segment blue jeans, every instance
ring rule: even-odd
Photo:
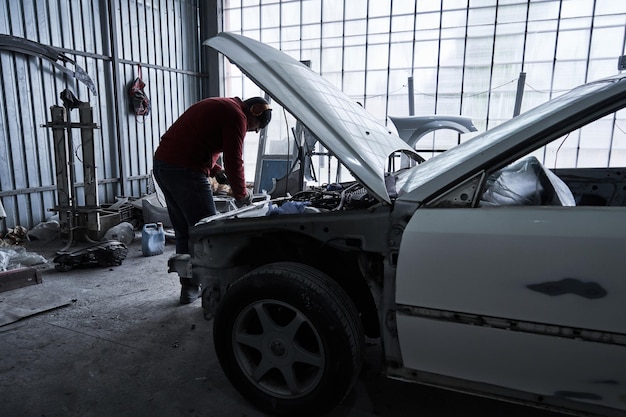
[[[168,211],[175,232],[176,242],[176,253],[189,253],[189,229],[202,219],[216,214],[216,208],[213,198],[212,189],[207,177],[204,173],[172,165],[158,160],[153,160],[153,174],[165,197]]]

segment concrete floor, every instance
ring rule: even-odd
[[[62,273],[50,268],[43,271],[43,283],[0,293],[0,311],[7,312],[14,308],[32,308],[41,303],[67,304],[0,327],[0,417],[30,416],[130,417],[143,416],[221,416],[256,417],[264,415],[253,408],[234,390],[225,377],[215,357],[212,339],[212,321],[204,320],[199,301],[182,307],[178,302],[179,288],[177,275],[167,273],[167,260],[174,250],[173,244],[168,243],[163,254],[151,257],[142,257],[140,237],[129,245],[129,254],[120,267],[80,269]],[[381,377],[378,345],[369,344],[364,370],[354,390],[343,404],[331,413],[331,417],[401,416],[442,417],[464,416],[557,417],[561,414],[389,380]],[[29,252],[38,253],[51,260],[65,242],[56,241],[51,243],[29,242],[25,244]]]

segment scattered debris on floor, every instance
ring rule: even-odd
[[[27,229],[22,226],[18,225],[13,228],[9,228],[4,236],[0,240],[0,247],[8,247],[19,244],[27,240]]]
[[[121,264],[128,254],[128,248],[124,243],[114,240],[108,240],[106,241],[94,243],[86,247],[77,249],[72,251],[60,254],[54,258],[55,268],[59,271],[68,271],[75,268],[116,266]]]
[[[50,242],[55,240],[59,238],[61,229],[60,224],[58,220],[53,218],[43,222],[41,222],[27,232],[27,238],[30,240],[39,240],[43,242]]]
[[[122,222],[110,228],[106,231],[102,239],[103,242],[109,240],[115,240],[123,243],[126,245],[130,244],[134,239],[135,235],[134,226],[129,222]]]
[[[48,260],[40,254],[29,252],[22,246],[13,245],[13,246],[0,247],[0,271],[6,271],[26,267],[43,267],[47,266]]]
[[[107,206],[103,206],[103,211],[117,213],[119,220],[98,233],[102,237],[101,241],[94,240],[77,232],[77,240],[82,242],[78,249],[69,249],[76,246],[75,236],[71,233],[69,237],[64,235],[58,214],[38,224],[30,230],[20,225],[8,229],[6,233],[0,235],[0,272],[25,267],[33,267],[37,269],[52,267],[46,258],[36,253],[27,252],[23,245],[30,241],[52,242],[61,239],[67,239],[66,247],[57,252],[53,260],[55,269],[59,271],[68,271],[75,268],[92,267],[105,267],[121,265],[128,253],[128,245],[132,243],[135,238],[135,230],[141,230],[141,225],[148,219],[157,219],[168,227],[171,222],[166,208],[161,205],[155,192],[141,198],[121,198],[114,204]],[[165,238],[171,240],[175,239],[173,230],[164,230]]]

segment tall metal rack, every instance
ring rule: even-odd
[[[99,128],[93,121],[93,110],[89,103],[80,103],[71,108],[54,105],[50,107],[51,121],[41,126],[53,129],[53,134],[56,169],[57,197],[57,205],[49,210],[58,212],[61,229],[61,233],[68,236],[68,241],[65,247],[58,252],[64,252],[78,240],[89,242],[99,238],[103,228],[103,219],[112,213],[104,213],[100,205],[98,195],[98,184],[95,160],[94,129]],[[76,162],[72,129],[80,129],[80,144],[82,155],[82,163],[84,180],[83,189],[83,204],[79,204],[79,196],[76,181]],[[72,122],[70,114],[73,107],[78,110],[79,122]],[[119,213],[110,226],[119,223]]]

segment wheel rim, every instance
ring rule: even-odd
[[[241,311],[235,321],[233,329],[233,351],[240,368],[249,380],[261,390],[275,397],[293,399],[307,395],[317,387],[323,375],[326,360],[321,338],[315,327],[300,310],[288,304],[274,300],[260,300],[251,304]]]

